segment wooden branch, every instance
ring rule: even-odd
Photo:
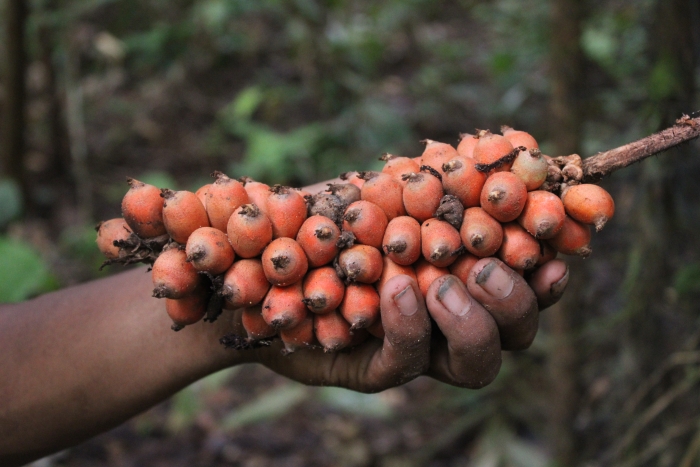
[[[674,126],[636,141],[611,150],[599,153],[583,160],[582,167],[584,176],[581,182],[588,183],[596,182],[615,171],[693,139],[700,137],[700,118],[691,118],[686,115],[677,120]]]

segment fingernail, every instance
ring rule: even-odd
[[[507,270],[500,266],[494,261],[490,261],[478,274],[476,278],[476,283],[482,287],[487,292],[494,297],[500,299],[508,297],[514,289],[514,283],[513,279]]]
[[[568,265],[567,265],[565,274],[560,280],[552,284],[550,288],[550,293],[552,297],[558,299],[563,295],[565,289],[568,283],[569,275],[569,269]]]
[[[449,277],[438,287],[437,296],[438,299],[448,311],[457,316],[463,316],[468,313],[471,307],[471,299],[467,294],[464,289],[457,284],[457,280],[453,277]]]
[[[410,316],[416,313],[418,309],[418,303],[414,292],[412,286],[408,286],[394,297],[394,301],[398,307],[402,315],[406,316]]]

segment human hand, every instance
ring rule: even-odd
[[[501,350],[521,350],[529,347],[536,335],[540,310],[558,301],[568,283],[568,268],[562,260],[551,260],[535,272],[528,282],[496,258],[485,258],[476,263],[471,272],[466,286],[455,276],[447,275],[435,280],[424,299],[415,281],[407,276],[397,276],[388,281],[381,291],[381,318],[386,335],[383,340],[371,338],[352,349],[327,354],[321,349],[302,349],[288,355],[282,353],[283,345],[278,339],[269,346],[250,350],[247,360],[261,363],[278,373],[305,384],[337,386],[368,393],[376,392],[405,383],[423,374],[455,386],[477,389],[488,384],[497,376],[501,363]],[[432,327],[430,317],[438,327]]]

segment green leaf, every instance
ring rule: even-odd
[[[57,287],[56,281],[50,273],[45,262],[30,245],[19,240],[0,237],[0,302],[18,302],[40,293]]]
[[[0,182],[0,228],[4,227],[12,220],[20,215],[22,210],[23,204],[22,195],[19,186],[13,180],[7,179],[2,179]]]

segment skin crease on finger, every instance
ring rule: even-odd
[[[499,332],[495,321],[488,311],[472,298],[466,288],[456,276],[448,275],[435,280],[428,290],[427,304],[431,314],[443,334],[433,339],[436,344],[431,353],[431,375],[445,382],[462,387],[476,389],[487,385],[496,377],[501,365],[501,350]]]

